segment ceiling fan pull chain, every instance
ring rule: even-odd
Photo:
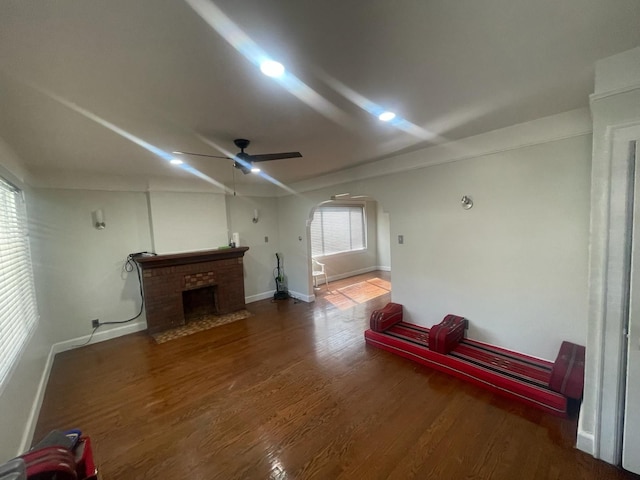
[[[232,166],[232,172],[233,190],[233,195],[235,198],[236,194],[236,190],[235,177],[235,172],[236,168]]]

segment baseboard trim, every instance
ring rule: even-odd
[[[352,271],[334,275],[328,277],[329,282],[339,280],[350,277],[363,274],[372,272],[381,269],[376,266],[372,266]],[[319,284],[323,284],[325,282],[319,282]]]
[[[390,266],[376,266],[375,269],[378,270],[388,272],[392,271]]]
[[[259,294],[245,297],[245,303],[251,303],[267,299],[273,299],[275,292],[275,290],[266,292]],[[309,303],[315,301],[315,295],[304,295],[298,292],[288,291],[289,295],[293,298]]]
[[[100,332],[95,333],[87,345],[91,345],[141,331],[146,330],[147,326],[145,321],[136,322]],[[84,345],[88,341],[91,336],[89,334],[84,336],[56,343],[52,346],[55,354],[61,353]]]
[[[273,290],[269,291],[258,294],[245,297],[245,303],[251,303],[267,299],[273,298],[275,291],[276,290]]]
[[[578,427],[577,437],[576,448],[590,455],[594,456],[595,448],[594,450],[595,442],[595,438],[593,433],[587,432],[582,430]]]
[[[291,297],[304,302],[306,303],[310,303],[315,301],[315,295],[308,295],[293,291],[289,290],[289,294]]]
[[[20,455],[30,448],[42,405],[55,355],[54,349],[54,345],[51,345],[38,386],[26,424],[20,444],[19,450],[15,455]]]

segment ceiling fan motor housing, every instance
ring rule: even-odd
[[[235,139],[234,142],[235,145],[242,150],[243,150],[248,147],[248,146],[250,143],[250,141],[246,139]]]

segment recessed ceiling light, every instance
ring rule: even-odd
[[[393,120],[396,116],[396,114],[392,112],[388,111],[385,111],[378,116],[379,120],[386,122]]]
[[[184,163],[181,159],[175,158],[174,158],[170,160],[170,163],[174,165],[180,165]]]
[[[261,63],[260,68],[263,74],[270,77],[276,78],[283,77],[285,70],[284,66],[280,63],[272,60],[266,60]]]
[[[261,169],[257,167],[252,167],[251,170],[252,173],[257,173],[261,172]]]

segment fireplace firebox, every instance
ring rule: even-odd
[[[182,291],[183,312],[186,323],[201,320],[214,315],[218,314],[217,307],[217,303],[215,299],[216,295],[216,286],[210,286],[200,287]]]

